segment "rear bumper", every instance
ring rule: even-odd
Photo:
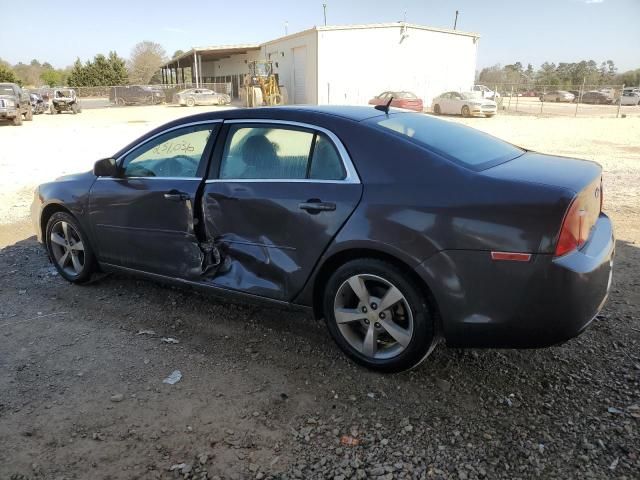
[[[431,288],[442,316],[442,333],[448,345],[458,347],[532,348],[549,346],[567,341],[584,331],[605,303],[611,283],[615,243],[612,223],[606,215],[601,214],[589,241],[581,250],[556,258],[549,254],[538,254],[529,262],[491,261],[490,252],[472,251],[443,251],[418,266],[415,270]]]

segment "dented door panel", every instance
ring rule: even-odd
[[[207,181],[202,201],[203,216],[207,238],[211,239],[219,251],[221,260],[218,269],[206,281],[218,286],[285,301],[290,301],[306,282],[317,260],[355,208],[361,196],[361,184],[347,183],[243,181]],[[301,205],[310,200],[335,204],[335,210],[311,211],[302,209]]]
[[[167,275],[188,278],[196,277],[201,273],[202,255],[194,229],[193,207],[200,183],[200,179],[113,179],[102,178],[95,182],[90,194],[90,213],[97,242],[100,261],[125,267]],[[165,198],[165,194],[174,190],[188,194],[189,198],[177,201]]]

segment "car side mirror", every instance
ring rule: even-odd
[[[95,162],[93,172],[97,177],[115,177],[118,173],[118,168],[115,159],[111,158],[104,158]]]

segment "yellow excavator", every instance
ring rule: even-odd
[[[249,73],[245,75],[242,96],[246,107],[256,107],[265,105],[270,106],[282,105],[286,103],[286,92],[285,87],[278,84],[278,76],[273,71],[273,62],[269,61],[252,61],[248,63],[249,69]]]

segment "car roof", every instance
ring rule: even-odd
[[[211,118],[222,118],[227,119],[236,118],[240,119],[245,118],[257,118],[290,119],[297,114],[304,117],[325,116],[331,116],[359,122],[366,120],[370,118],[384,115],[384,112],[376,109],[372,106],[349,106],[327,105],[318,106],[312,105],[292,105],[286,106],[254,108],[225,110],[208,114],[202,114]],[[397,111],[397,114],[406,110],[390,108],[390,112]]]

